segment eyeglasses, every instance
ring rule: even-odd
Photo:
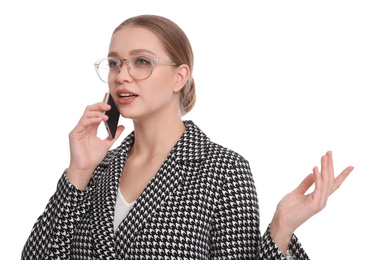
[[[177,63],[162,60],[156,57],[152,58],[145,55],[135,55],[127,59],[118,59],[110,57],[104,58],[98,61],[94,64],[96,71],[99,77],[102,81],[106,83],[110,83],[115,81],[122,68],[124,63],[126,63],[128,71],[131,77],[136,80],[143,80],[148,78],[152,73],[154,69],[156,62],[164,63],[168,65],[177,66]]]

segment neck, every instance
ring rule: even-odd
[[[130,156],[137,156],[149,158],[159,155],[167,155],[175,145],[185,131],[185,127],[181,119],[181,116],[177,116],[173,117],[170,116],[166,117],[159,118],[155,117],[151,117],[147,119],[143,120],[133,120],[134,125],[135,137],[135,141],[132,148],[130,152]]]

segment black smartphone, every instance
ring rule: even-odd
[[[120,113],[116,106],[112,97],[111,94],[108,94],[106,99],[105,102],[105,103],[110,105],[111,107],[111,109],[107,111],[106,111],[103,113],[109,117],[110,118],[106,121],[104,121],[105,125],[106,128],[110,138],[113,139],[115,138],[117,128],[120,115]]]

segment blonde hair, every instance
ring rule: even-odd
[[[180,104],[181,114],[184,115],[190,111],[194,107],[196,99],[195,84],[192,74],[194,61],[193,52],[189,41],[186,35],[180,27],[169,19],[160,16],[152,15],[140,15],[127,19],[114,30],[113,34],[124,27],[129,25],[142,27],[154,33],[158,38],[164,49],[175,63],[179,65],[185,64],[189,67],[190,73],[189,78],[180,93]]]

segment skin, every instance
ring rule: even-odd
[[[274,241],[281,251],[285,254],[289,244],[292,235],[297,228],[310,218],[325,208],[329,197],[332,194],[338,189],[354,168],[351,166],[345,169],[335,178],[334,172],[332,152],[328,151],[321,159],[321,171],[316,167],[313,168],[313,172],[306,177],[297,188],[283,198],[278,205],[270,226],[271,235]],[[315,188],[313,192],[309,194],[305,194],[307,190],[315,183]]]
[[[132,119],[135,132],[135,141],[127,159],[121,178],[120,187],[122,194],[128,202],[135,201],[156,173],[185,130],[182,122],[179,102],[180,96],[180,91],[189,77],[189,69],[188,65],[172,66],[157,62],[151,76],[144,80],[134,80],[128,72],[126,64],[122,68],[115,82],[109,84],[110,92],[120,112],[123,117]],[[312,174],[308,175],[296,189],[284,197],[278,205],[270,225],[270,229],[272,238],[282,252],[285,253],[293,233],[302,224],[325,207],[329,196],[336,191],[353,169],[353,167],[347,167],[338,177],[334,177],[332,154],[329,150],[321,159],[321,171],[315,166]],[[108,136],[104,141],[97,137],[97,131],[100,123],[109,119],[103,112],[110,109],[109,105],[100,102],[86,107],[85,111],[77,125],[69,135],[70,149],[70,164],[67,170],[67,177],[74,186],[81,190],[85,190],[94,170],[104,158],[110,148],[124,130],[124,125],[118,127],[115,139],[111,140]],[[120,58],[129,58],[133,52],[140,50],[141,54],[151,55],[167,61],[171,60],[156,36],[148,30],[138,27],[128,26],[117,31],[112,37],[109,49],[109,56]],[[120,104],[116,90],[128,90],[138,95],[133,102],[126,104]],[[316,188],[309,194],[305,194],[314,183]]]

